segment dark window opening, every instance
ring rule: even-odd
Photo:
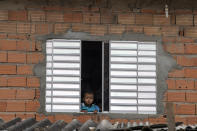
[[[94,103],[99,106],[101,112],[102,110],[102,42],[92,41],[82,41],[82,53],[81,57],[82,61],[81,66],[81,99],[83,102],[84,93],[89,90],[91,90],[94,94]]]

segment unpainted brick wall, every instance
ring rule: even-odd
[[[128,32],[141,33],[150,36],[154,35],[162,37],[162,43],[165,51],[169,53],[183,68],[179,70],[177,69],[171,71],[167,80],[168,89],[165,95],[163,102],[174,102],[175,121],[182,121],[187,124],[197,123],[197,79],[197,43],[195,43],[197,38],[197,15],[196,10],[176,10],[166,18],[163,11],[147,9],[141,9],[141,13],[136,13],[129,10],[128,11],[93,7],[95,8],[64,8],[47,6],[45,7],[28,8],[25,10],[0,10],[0,117],[7,121],[16,117],[26,118],[30,117],[34,117],[38,120],[44,119],[46,117],[53,121],[60,119],[70,122],[74,117],[83,122],[89,119],[96,119],[98,116],[90,115],[80,115],[78,116],[62,114],[46,116],[37,112],[40,105],[39,103],[40,89],[40,78],[33,73],[34,66],[44,60],[44,54],[42,54],[41,41],[36,40],[36,36],[46,35],[51,33],[59,35],[66,33],[68,29],[72,30],[74,32],[86,32],[92,35],[105,36],[103,35],[112,34],[121,35]],[[162,116],[156,118],[147,118],[143,121],[149,121],[152,123],[161,123],[166,122],[166,118]],[[113,122],[118,120],[120,121],[127,122],[128,120],[124,119],[111,119],[103,115],[101,115],[99,119],[108,119]]]

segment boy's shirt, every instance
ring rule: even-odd
[[[88,112],[94,112],[96,109],[99,113],[99,107],[97,105],[93,104],[92,105],[91,107],[86,106],[83,102],[81,105],[81,110],[86,110]]]

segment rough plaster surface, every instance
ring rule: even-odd
[[[162,44],[161,37],[155,36],[146,36],[142,34],[137,34],[129,33],[121,35],[114,35],[96,36],[92,36],[87,33],[79,32],[73,32],[69,30],[67,33],[60,35],[56,35],[52,34],[44,36],[38,36],[37,39],[42,41],[43,52],[44,56],[46,53],[45,44],[47,39],[74,39],[90,41],[104,41],[115,40],[119,40],[146,41],[156,41],[157,43],[157,115],[142,115],[132,114],[126,114],[102,113],[98,113],[101,115],[106,115],[110,117],[111,118],[116,118],[135,119],[151,117],[156,117],[164,112],[163,97],[167,89],[166,79],[168,78],[168,72],[173,69],[176,68],[180,68],[176,63],[176,61],[167,53],[163,50]],[[34,73],[41,78],[41,82],[40,93],[41,91],[40,104],[41,106],[39,110],[40,113],[49,114],[54,114],[52,113],[46,113],[45,108],[45,89],[46,85],[45,80],[46,82],[45,75],[45,70],[46,63],[44,59],[43,63],[37,64],[34,69]],[[81,115],[84,113],[71,113],[74,115],[79,116],[77,115]]]

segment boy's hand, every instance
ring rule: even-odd
[[[94,110],[95,115],[98,111],[96,110]]]
[[[87,110],[81,110],[81,112],[87,113]]]

